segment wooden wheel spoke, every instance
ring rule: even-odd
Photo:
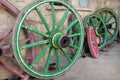
[[[66,19],[67,19],[69,13],[69,9],[67,9],[64,14],[58,26],[58,29],[61,29],[62,28],[64,24]]]
[[[48,72],[49,67],[53,56],[53,49],[52,47],[49,51],[49,53],[46,64],[45,68],[45,72]]]
[[[55,12],[54,3],[52,1],[51,6],[52,17],[53,29],[56,28],[56,17]]]
[[[37,6],[35,9],[39,16],[45,26],[45,27],[48,31],[49,33],[50,31],[50,27],[48,23],[47,22],[47,21],[40,10],[39,9]]]
[[[76,20],[72,22],[63,32],[64,33],[65,33],[73,27],[78,21],[79,20]]]
[[[77,33],[69,35],[68,36],[69,38],[76,37],[81,35],[81,33]]]
[[[106,22],[107,23],[115,16],[113,15],[111,15]]]
[[[25,25],[20,26],[24,29],[28,30],[37,34],[43,36],[48,37],[50,36],[46,34],[37,30],[37,29],[32,28]]]
[[[51,44],[50,44],[45,48],[44,49],[37,57],[32,63],[30,67],[33,68],[35,64],[39,63],[38,62],[39,60],[40,62],[40,60],[44,55],[45,57],[45,55],[50,48],[51,48]]]
[[[57,62],[57,66],[59,71],[61,70],[61,61],[60,50],[58,48],[56,51]]]
[[[114,35],[108,30],[107,30],[111,37],[112,36]]]
[[[72,58],[71,60],[70,56],[66,50],[62,49],[61,50],[66,57],[70,62],[72,62]]]
[[[107,21],[108,13],[108,9],[106,12],[105,19],[104,19],[106,23]]]
[[[20,47],[21,50],[34,47],[36,46],[40,46],[44,44],[46,44],[50,42],[49,40],[44,40],[42,41],[41,41],[33,43],[23,46]]]
[[[78,49],[79,51],[79,47],[78,47],[74,45],[70,44],[69,46],[72,48]]]

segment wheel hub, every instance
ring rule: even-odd
[[[65,36],[61,33],[57,33],[53,36],[52,40],[52,44],[55,48],[59,48],[60,47],[64,48],[69,46],[70,40],[67,36]]]
[[[67,36],[62,36],[59,42],[60,47],[63,47],[64,48],[69,46],[70,40]]]
[[[105,31],[106,30],[102,27],[100,28],[96,28],[96,31],[95,31],[98,36],[100,36],[102,32],[103,34]]]
[[[98,37],[100,34],[99,28],[96,28],[95,32],[97,35]]]
[[[108,24],[107,27],[109,29],[113,28],[112,27],[112,24]]]

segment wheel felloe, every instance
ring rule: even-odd
[[[59,42],[60,46],[63,48],[68,47],[70,43],[70,38],[69,40],[68,36],[62,36],[60,41]]]

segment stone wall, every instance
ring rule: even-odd
[[[15,21],[15,17],[13,16],[5,10],[3,6],[0,6],[0,24],[1,28],[0,29],[0,34],[1,32],[0,37],[3,33],[4,35],[4,32],[9,30],[10,28],[11,27],[12,27]],[[34,0],[28,0],[30,1],[26,0],[7,0],[10,2],[16,7],[20,10],[33,1]]]
[[[103,7],[107,7],[112,8],[120,17],[120,9],[119,11],[120,5],[119,4],[120,0],[89,0],[88,8],[87,9],[85,8],[81,8],[77,5],[79,5],[78,1],[79,2],[78,0],[74,0],[73,2],[73,0],[69,0],[71,4],[75,7],[82,17],[83,20],[84,18],[84,17],[94,12],[98,9],[102,8]],[[0,25],[5,27],[1,27],[0,32],[1,34],[0,35],[2,35],[3,31],[8,30],[10,26],[14,25],[11,23],[14,23],[15,18],[12,16],[6,11],[5,11],[3,7],[0,7]],[[33,1],[35,0],[7,0],[10,2],[20,10],[21,10],[27,5]],[[9,27],[6,26],[10,25],[9,26]],[[58,15],[60,15],[59,13]]]

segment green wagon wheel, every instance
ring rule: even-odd
[[[107,30],[105,25],[102,19],[98,16],[94,14],[90,15],[88,15],[84,20],[84,26],[86,31],[88,27],[91,26],[93,27],[97,37],[98,37],[100,41],[98,45],[99,50],[100,50],[106,45],[107,35]]]
[[[16,21],[13,33],[13,48],[15,57],[17,61],[23,70],[32,76],[42,79],[51,79],[58,76],[62,74],[66,71],[70,69],[70,68],[75,62],[79,56],[82,51],[84,39],[84,30],[82,25],[78,14],[73,7],[66,2],[62,0],[37,0],[23,9],[20,14]],[[22,36],[21,34],[24,29],[29,31],[33,33],[35,37],[36,42],[29,44],[30,43],[22,44],[21,45],[20,39]],[[37,51],[36,52],[36,57],[31,64],[26,61],[23,57],[26,56],[29,58],[29,50],[27,49],[34,47],[35,47]],[[56,5],[53,5],[57,3],[61,4],[64,9],[62,17],[60,20],[56,17],[60,17],[58,16],[56,16]],[[65,22],[67,19],[69,14],[73,14],[74,15],[76,19],[70,24],[67,27],[65,23]],[[74,30],[73,26],[77,24],[78,25],[80,26],[76,29],[78,30]],[[40,23],[38,24],[34,24],[35,21],[33,20],[37,20],[38,19],[37,23]],[[29,26],[24,24],[24,22],[28,22]],[[49,15],[49,19],[45,17],[47,16],[45,15]],[[35,17],[35,19],[30,17],[33,16]],[[49,10],[45,9],[48,7]],[[51,22],[47,21],[50,20]],[[35,27],[37,26],[38,28]]]
[[[110,44],[116,37],[118,33],[119,25],[119,19],[117,15],[112,9],[106,8],[102,8],[97,11],[95,13],[101,17],[103,19],[107,29],[107,33],[109,34],[107,34],[108,38],[106,44]]]

